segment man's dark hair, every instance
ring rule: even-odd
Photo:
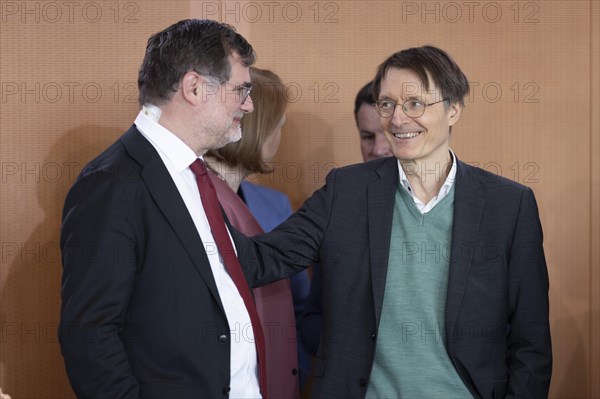
[[[215,78],[221,83],[229,80],[231,73],[231,66],[229,58],[234,52],[238,54],[244,66],[251,66],[255,61],[255,54],[251,45],[232,26],[211,20],[203,19],[187,19],[176,23],[162,31],[151,36],[148,40],[145,56],[139,71],[138,79],[139,97],[139,105],[152,104],[158,106],[168,101],[177,90],[182,77],[188,72],[193,70],[204,76],[211,76]]]
[[[375,103],[376,99],[373,92],[373,81],[369,81],[365,86],[363,86],[357,94],[355,99],[354,112],[355,120],[358,127],[358,113],[363,103],[364,104],[372,105]]]
[[[382,81],[389,68],[408,69],[416,73],[424,86],[425,91],[429,90],[430,83],[427,72],[429,73],[440,90],[443,97],[448,99],[445,104],[448,105],[453,102],[458,102],[464,107],[464,97],[469,93],[469,84],[465,75],[454,61],[447,53],[440,49],[432,46],[425,46],[423,47],[411,48],[403,50],[394,54],[387,59],[378,67],[376,75],[374,79],[374,95],[378,98],[380,93]]]

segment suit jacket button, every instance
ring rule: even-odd
[[[293,368],[292,371],[292,375],[297,375],[298,372],[296,368]]]
[[[223,334],[218,337],[218,339],[219,343],[224,344],[226,344],[228,341],[228,336],[224,334]]]
[[[362,377],[359,380],[359,386],[364,387],[366,386],[366,379]]]
[[[371,337],[374,341],[376,338],[376,333],[374,330],[371,334]]]
[[[228,386],[227,386],[223,388],[223,393],[224,395],[228,395],[230,392],[231,388]]]

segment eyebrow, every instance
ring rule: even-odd
[[[413,100],[424,101],[423,97],[412,95],[403,100],[401,99],[395,100],[387,96],[384,96],[378,99],[378,101],[381,100],[389,100],[393,102],[398,104],[402,102],[402,103],[409,100]]]

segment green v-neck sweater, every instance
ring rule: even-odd
[[[472,397],[453,366],[444,345],[445,304],[450,263],[454,201],[454,186],[443,200],[426,214],[421,214],[408,193],[400,185],[396,191],[387,275],[373,367],[366,398],[392,398],[397,399],[438,398],[451,399]]]

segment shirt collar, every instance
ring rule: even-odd
[[[457,166],[456,157],[453,151],[449,149],[451,155],[452,161],[452,166],[444,183],[440,189],[438,193],[437,197],[444,196],[449,192],[452,187],[454,183],[457,171]],[[398,161],[399,177],[401,186],[406,190],[413,199],[415,199],[414,193],[409,181],[401,165],[399,159]]]
[[[152,105],[144,105],[142,108],[135,121],[135,125],[148,140],[167,157],[179,173],[187,168],[198,158],[193,150],[174,134],[159,123],[161,112],[160,108]]]

